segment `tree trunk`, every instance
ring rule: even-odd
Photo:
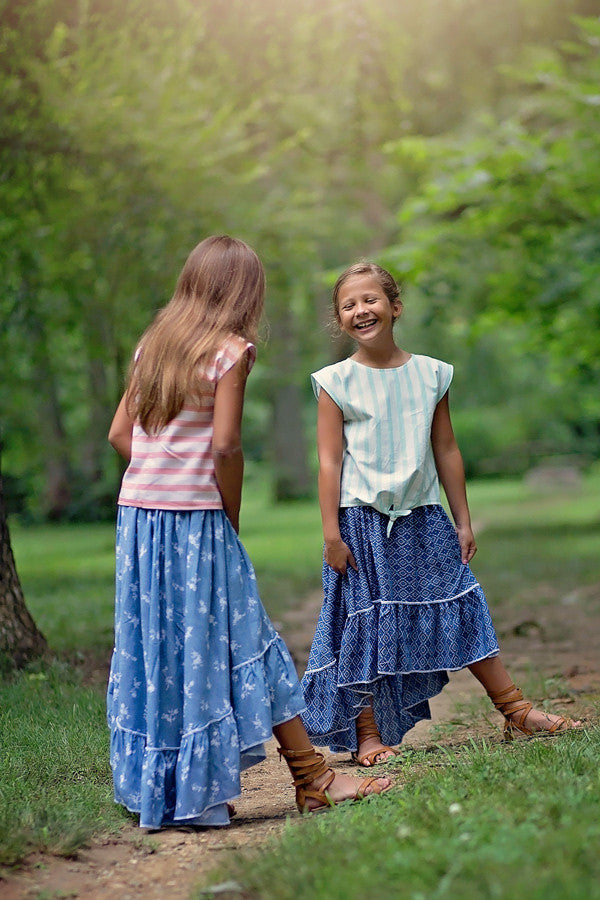
[[[1,472],[0,473],[0,655],[9,661],[16,667],[21,667],[34,658],[43,654],[47,649],[47,642],[35,624],[26,607],[13,556],[4,502]]]

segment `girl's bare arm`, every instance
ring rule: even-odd
[[[127,410],[126,395],[123,395],[115,414],[109,430],[108,439],[113,448],[129,463],[131,456],[132,437],[133,425],[134,423]]]
[[[471,525],[470,513],[466,493],[464,466],[462,456],[455,438],[450,417],[448,393],[437,404],[432,425],[431,439],[436,468],[450,507],[460,544],[462,563],[468,563],[473,557],[477,548]]]
[[[325,562],[338,573],[345,574],[348,564],[357,570],[357,565],[352,553],[348,547],[342,540],[339,527],[339,514],[340,486],[343,455],[343,417],[340,409],[325,391],[321,390],[319,395],[317,429],[317,442],[319,462],[318,488],[325,546],[324,553]]]
[[[222,498],[224,510],[235,530],[239,533],[239,519],[241,504],[244,463],[242,447],[242,418],[245,389],[248,371],[247,357],[244,353],[233,367],[218,381],[215,394],[212,449],[216,480]]]

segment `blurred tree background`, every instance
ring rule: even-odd
[[[600,2],[561,0],[126,0],[0,0],[0,399],[5,500],[9,509],[33,519],[92,519],[113,517],[120,470],[105,437],[137,336],[168,298],[191,246],[210,233],[229,232],[252,243],[268,270],[268,337],[249,385],[245,448],[250,459],[264,462],[278,499],[304,496],[314,488],[311,426],[315,418],[307,373],[348,351],[328,329],[328,291],[337,271],[360,257],[376,257],[402,280],[406,307],[400,341],[411,350],[449,359],[457,368],[453,404],[456,428],[470,475],[519,474],[544,459],[568,458],[581,465],[597,456],[600,439],[600,128]]]

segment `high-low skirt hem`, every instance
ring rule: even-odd
[[[316,745],[329,745],[332,751],[357,750],[356,717],[371,702],[384,744],[396,745],[419,720],[431,718],[428,700],[440,692],[449,679],[447,673],[497,655],[499,650],[486,599],[470,568],[461,562],[460,549],[454,529],[441,506],[424,506],[397,520],[387,535],[388,518],[369,507],[353,507],[339,511],[342,537],[353,552],[359,571],[350,570],[342,577],[325,564],[323,568],[324,600],[302,685],[307,708],[302,716],[310,738]]]

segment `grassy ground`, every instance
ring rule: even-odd
[[[68,855],[97,831],[118,831],[128,817],[113,803],[110,772],[108,762],[108,736],[106,724],[104,694],[96,688],[84,688],[78,673],[72,666],[56,662],[52,664],[33,666],[19,675],[0,684],[0,768],[0,865],[11,865],[33,849]]]
[[[558,740],[541,740],[503,746],[475,742],[429,751],[406,752],[390,769],[404,787],[370,803],[327,812],[325,816],[288,826],[285,834],[257,852],[242,855],[210,879],[211,884],[230,885],[224,896],[266,900],[361,900],[365,897],[405,900],[516,898],[525,892],[533,898],[589,900],[600,897],[600,730],[593,728]],[[540,492],[519,482],[487,481],[470,486],[472,514],[481,531],[479,552],[474,567],[500,620],[512,618],[524,604],[529,610],[560,603],[585,586],[598,582],[598,550],[600,534],[600,473],[597,469],[574,491],[551,486]],[[564,693],[560,679],[549,679],[533,693],[538,697]],[[600,713],[600,698],[595,698],[596,722]],[[476,721],[477,711],[468,710],[468,721]],[[211,897],[210,884],[198,897]]]
[[[406,753],[394,768],[404,788],[362,804],[336,809],[296,825],[289,825],[281,838],[251,854],[240,855],[221,873],[213,874],[212,885],[230,884],[226,896],[275,900],[382,900],[393,897],[397,900],[474,900],[528,896],[534,900],[593,900],[600,897],[600,772],[600,730],[558,738],[521,743],[510,747],[472,743],[457,749]],[[209,887],[195,898],[212,896]]]
[[[114,528],[113,524],[33,526],[27,528],[12,522],[10,536],[28,608],[58,659],[51,663],[38,663],[0,683],[0,865],[12,865],[33,848],[68,854],[95,832],[116,829],[131,818],[113,803],[108,756],[108,734],[105,717],[105,677],[112,646],[114,586]],[[246,492],[242,521],[243,540],[255,565],[265,604],[275,619],[299,597],[320,582],[321,544],[318,507],[314,501],[299,502],[274,508],[259,480]],[[92,687],[83,685],[91,672],[96,675]]]
[[[11,525],[11,537],[18,570],[28,607],[55,652],[77,659],[92,655],[99,657],[109,655],[112,645],[114,588],[114,525],[109,524],[63,525],[23,527],[17,524]],[[271,616],[276,618],[295,601],[320,583],[322,543],[318,505],[314,500],[299,501],[289,504],[273,505],[265,486],[257,478],[245,492],[241,520],[241,536],[255,567],[263,601]]]
[[[13,546],[28,606],[59,659],[34,666],[0,682],[0,863],[11,864],[35,847],[65,854],[92,834],[117,829],[131,818],[112,802],[102,677],[87,687],[82,680],[91,660],[105,672],[112,641],[114,528],[110,525],[25,527],[12,527]],[[597,843],[598,832],[588,823],[586,803],[597,802],[598,743],[593,733],[589,738],[562,741],[542,750],[529,745],[504,756],[483,748],[467,748],[451,766],[423,759],[423,779],[381,804],[373,822],[359,818],[377,806],[327,815],[325,825],[304,823],[294,831],[294,841],[306,834],[306,862],[297,857],[297,872],[307,871],[322,829],[340,829],[338,870],[351,868],[342,851],[346,822],[355,865],[366,881],[388,868],[398,878],[396,863],[379,863],[379,833],[391,828],[395,844],[385,852],[395,859],[414,841],[421,848],[423,868],[448,874],[450,863],[434,867],[436,854],[427,850],[429,826],[420,818],[423,792],[430,790],[424,809],[431,807],[441,823],[440,844],[445,832],[463,819],[447,810],[452,803],[461,803],[461,816],[481,806],[483,793],[498,782],[498,792],[486,795],[488,838],[501,816],[507,817],[506,836],[499,845],[510,864],[506,870],[522,872],[526,861],[514,855],[526,839],[552,847],[567,827],[544,832],[541,821],[562,822],[562,789],[578,799],[570,813],[579,845],[582,873],[595,871],[586,848]],[[597,579],[597,550],[600,531],[600,469],[575,492],[550,491],[540,494],[516,482],[486,482],[471,486],[470,495],[475,520],[483,524],[476,570],[491,600],[501,613],[529,591],[537,604],[549,603]],[[275,618],[294,600],[319,583],[321,547],[318,507],[314,500],[273,508],[257,479],[246,493],[242,524],[242,537],[255,564],[266,607]],[[535,795],[536,826],[527,810],[533,799],[523,790],[523,805],[499,805],[508,774],[501,768],[522,755],[522,760],[545,758],[548,763]],[[490,873],[500,870],[500,851],[485,850],[483,833],[472,840],[470,819],[454,837],[451,846],[469,853],[459,866],[477,865],[492,853]],[[492,778],[486,788],[483,780],[472,803],[461,781],[474,762]],[[577,776],[557,784],[561,766],[577,768]],[[535,873],[546,884],[546,864],[538,852]],[[422,896],[467,896],[471,894],[432,893],[424,886]],[[544,896],[580,896],[553,892],[550,883]],[[590,879],[587,897],[598,896]],[[314,897],[339,896],[324,889]],[[276,897],[266,888],[254,896]],[[436,778],[442,773],[450,780],[438,785]],[[356,864],[356,847],[365,847]],[[272,858],[264,853],[265,872]],[[516,829],[516,838],[511,845],[508,835]],[[491,891],[484,896],[511,896]],[[389,896],[420,896],[390,892]],[[411,832],[399,834],[405,823]],[[442,883],[453,884],[454,875]]]

